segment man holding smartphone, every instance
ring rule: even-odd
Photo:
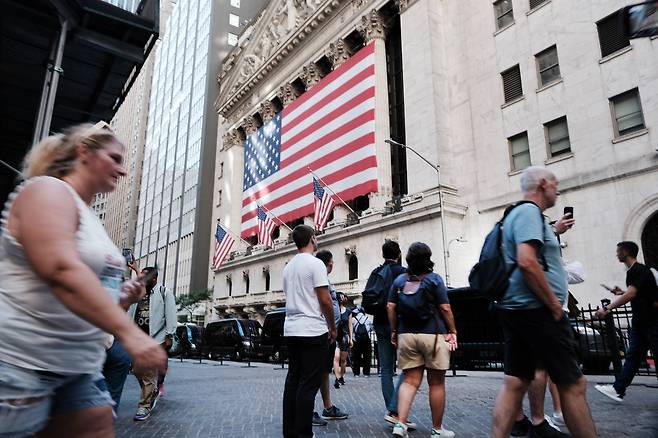
[[[624,291],[616,286],[612,288],[606,288],[616,295],[619,295],[614,301],[598,310],[596,314],[599,318],[603,318],[613,310],[630,302],[633,315],[629,338],[629,347],[626,353],[624,364],[613,385],[595,385],[596,390],[616,401],[621,402],[649,348],[652,350],[655,363],[658,363],[658,303],[658,288],[655,277],[649,268],[636,260],[640,248],[636,243],[629,241],[623,241],[617,244],[617,259],[627,267],[626,283],[628,289]]]
[[[158,275],[158,267],[146,267],[140,272],[146,287],[146,295],[136,303],[130,307],[128,313],[142,330],[161,344],[164,350],[168,351],[173,343],[173,336],[177,327],[175,298],[172,292],[163,286],[157,283]],[[143,421],[149,418],[159,396],[164,395],[164,379],[166,372],[160,375],[153,370],[135,374],[141,388],[141,393],[137,411],[134,417],[134,421]]]

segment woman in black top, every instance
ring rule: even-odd
[[[334,361],[334,368],[335,380],[334,387],[339,388],[341,384],[345,384],[344,378],[348,352],[353,345],[352,326],[352,315],[350,310],[345,307],[348,300],[347,296],[343,292],[338,292],[337,296],[340,308],[340,320],[337,329],[337,346]]]

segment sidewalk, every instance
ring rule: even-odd
[[[171,360],[166,383],[166,395],[159,402],[151,418],[143,423],[134,422],[131,417],[135,412],[139,388],[134,376],[128,376],[116,426],[118,437],[132,438],[149,437],[161,438],[210,437],[281,437],[281,400],[286,371],[278,369],[272,364],[256,363],[254,368],[244,368],[244,364],[230,362],[225,367],[211,361],[196,362]],[[588,399],[601,437],[658,438],[658,382],[655,378],[637,377],[622,404],[617,404],[596,391],[593,384],[613,382],[611,376],[589,376]],[[444,420],[445,427],[455,431],[458,437],[480,438],[489,436],[492,409],[497,392],[501,386],[502,373],[468,371],[447,379],[447,405]],[[348,420],[331,422],[327,427],[314,427],[315,437],[391,437],[390,429],[383,420],[384,411],[378,376],[354,377],[347,371],[346,385],[337,390],[331,389],[335,405],[351,414]],[[415,401],[411,416],[418,424],[418,431],[412,433],[412,437],[429,437],[431,424],[427,386],[423,384]],[[550,396],[547,395],[547,412],[551,412]],[[319,393],[316,402],[316,410],[321,408]]]

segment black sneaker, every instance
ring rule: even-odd
[[[342,376],[339,380],[338,378],[338,383],[342,385],[346,384],[345,383],[345,381],[343,377]]]
[[[511,432],[511,436],[520,437],[528,435],[529,432],[532,425],[528,417],[524,415],[522,420],[515,421]]]
[[[529,436],[532,438],[563,438],[570,437],[570,435],[562,432],[554,428],[549,424],[547,420],[545,420],[538,425],[531,425],[531,431]]]
[[[322,419],[317,412],[314,412],[313,414],[312,425],[315,426],[327,426],[328,422]]]
[[[348,414],[343,412],[338,408],[336,406],[332,406],[331,408],[323,410],[321,418],[327,420],[340,420],[348,418]]]
[[[339,389],[340,388],[340,384],[338,379],[336,379],[333,386],[334,386],[335,389]]]

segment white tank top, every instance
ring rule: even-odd
[[[11,194],[4,208],[0,222],[0,360],[23,368],[46,371],[62,374],[91,374],[100,372],[105,359],[104,342],[107,336],[104,332],[71,312],[55,296],[48,285],[30,267],[21,244],[12,236],[7,228],[7,220],[12,202],[24,187],[37,179],[47,178],[66,185],[75,201],[79,214],[79,225],[76,235],[76,246],[82,261],[96,273],[108,293],[118,302],[119,294],[125,266],[125,259],[109,237],[100,221],[69,184],[56,178],[48,177],[38,177],[26,181]]]

